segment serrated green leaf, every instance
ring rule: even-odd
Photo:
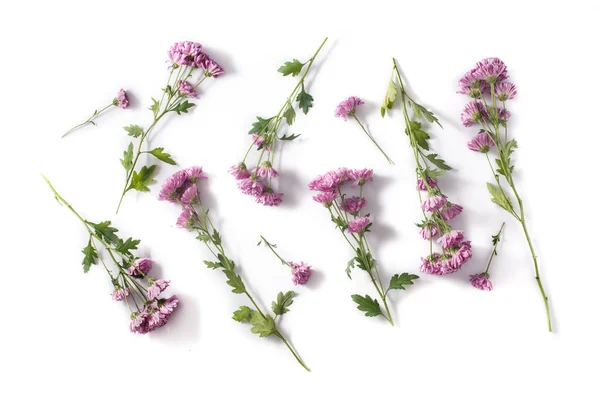
[[[303,86],[301,91],[297,96],[296,100],[299,104],[300,109],[304,112],[302,113],[307,114],[310,108],[312,108],[313,104],[313,100],[314,100],[312,96],[304,90]]]
[[[296,59],[293,59],[293,61],[287,61],[277,70],[285,76],[292,74],[292,76],[298,76],[301,71],[304,65],[303,63]]]
[[[165,152],[163,147],[158,147],[148,152],[151,154],[161,161],[171,165],[176,165],[176,163],[172,158],[170,154]]]
[[[384,118],[387,109],[391,109],[393,105],[397,95],[397,86],[395,82],[393,76],[390,80],[384,99],[383,103],[380,109],[381,115]]]
[[[357,256],[355,259],[356,263],[355,265],[359,268],[366,271],[370,271],[373,267],[375,265],[375,261],[372,256],[370,252],[364,253],[359,249],[361,248],[356,248]]]
[[[201,241],[203,242],[207,242],[212,238],[207,233],[201,232],[196,237],[196,239]]]
[[[246,306],[240,306],[239,310],[234,311],[232,318],[236,321],[241,322],[249,322],[251,319],[255,311],[250,308]]]
[[[251,326],[252,324],[251,332],[260,335],[260,337],[266,337],[276,332],[275,323],[272,317],[268,314],[264,317],[258,312],[253,312],[250,321]]]
[[[428,139],[430,139],[430,136],[424,131],[420,129],[413,129],[412,132],[416,141],[419,146],[420,147],[426,150],[430,150],[429,149]]]
[[[133,142],[130,142],[130,143],[126,151],[123,152],[123,159],[120,160],[123,166],[127,172],[132,169],[133,165]]]
[[[92,244],[92,238],[91,235],[87,245],[82,251],[84,257],[82,262],[84,274],[88,272],[91,266],[96,264],[98,259],[98,254]]]
[[[132,250],[133,250],[137,249],[140,242],[140,240],[134,239],[130,237],[124,241],[120,239],[115,244],[115,249],[117,252],[124,253],[128,253]]]
[[[283,292],[279,292],[277,296],[277,300],[272,302],[272,309],[275,315],[282,315],[289,311],[288,307],[293,303],[293,297],[297,294],[293,291],[289,291],[284,294]]]
[[[95,229],[96,234],[100,236],[105,240],[112,244],[117,244],[120,240],[116,234],[114,233],[118,232],[118,229],[111,226],[111,221],[103,221],[97,224],[92,222],[85,221]]]
[[[411,100],[410,99],[409,103],[415,115],[418,119],[423,119],[423,118],[429,122],[430,123],[435,123],[441,127],[442,127],[437,118],[434,114],[426,109],[426,108]]]
[[[347,275],[349,279],[353,279],[351,277],[351,269],[355,267],[355,258],[353,258],[348,261],[346,270],[345,270]]]
[[[507,211],[512,212],[512,205],[509,199],[505,195],[503,191],[497,186],[489,182],[485,185],[487,185],[488,190],[492,197],[491,201]]]
[[[372,299],[369,295],[362,296],[355,294],[351,296],[353,301],[358,305],[357,307],[359,310],[365,312],[366,317],[373,317],[382,314],[378,301],[376,299]]]
[[[439,154],[433,153],[426,155],[426,158],[433,164],[439,168],[443,170],[451,170],[452,168],[446,164],[444,160],[437,158]]]
[[[287,108],[286,108],[284,113],[283,116],[285,119],[287,124],[290,126],[294,123],[296,115],[296,113],[292,105],[288,102]]]
[[[260,118],[262,117],[257,116],[257,121],[252,124],[252,127],[248,133],[248,134],[252,134],[254,133],[259,134],[267,130],[268,127],[270,123],[273,119],[273,117],[266,119]]]
[[[139,171],[134,171],[131,181],[131,183],[127,190],[133,189],[141,192],[145,192],[149,191],[148,185],[153,182],[153,177],[155,170],[157,166],[152,164],[150,167],[144,166]]]
[[[240,294],[245,293],[245,286],[240,276],[236,274],[232,270],[224,269],[224,271],[223,271],[228,279],[226,283],[233,288],[232,291],[233,293]]]
[[[153,112],[155,118],[158,114],[160,106],[158,101],[155,98],[151,97],[153,105],[148,108]]]
[[[414,285],[414,280],[419,279],[419,276],[413,274],[403,273],[400,275],[396,274],[391,278],[388,290],[406,290],[405,286]]]
[[[222,241],[222,239],[218,231],[214,230],[212,237],[212,240],[215,245],[220,245]]]
[[[174,111],[179,115],[181,115],[181,113],[187,113],[189,109],[195,106],[196,105],[186,100],[181,103],[178,104],[171,110]]]
[[[207,267],[213,269],[224,268],[223,265],[219,262],[214,262],[205,260],[204,262]]]
[[[281,137],[278,137],[279,140],[289,141],[293,141],[294,140],[301,135],[299,134],[293,134],[289,135],[285,134]]]
[[[136,138],[140,137],[144,133],[142,128],[138,125],[130,125],[123,128],[128,132],[128,135],[133,137]]]

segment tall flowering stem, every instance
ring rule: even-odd
[[[214,257],[214,261],[203,261],[208,268],[222,271],[227,279],[226,283],[231,287],[233,293],[245,295],[251,304],[251,306],[244,305],[234,312],[232,318],[239,322],[245,322],[251,324],[251,332],[257,334],[261,337],[276,336],[284,343],[298,362],[308,371],[311,371],[304,363],[277,326],[276,321],[278,317],[288,312],[296,294],[294,291],[280,292],[272,303],[273,316],[259,306],[249,291],[242,277],[237,274],[234,261],[228,257],[223,246],[222,237],[216,228],[201,200],[198,185],[201,180],[207,179],[201,167],[193,167],[179,171],[165,181],[159,195],[159,199],[180,205],[182,210],[177,222],[177,226],[195,233],[196,239],[202,242]]]
[[[494,288],[490,279],[490,275],[489,270],[492,264],[493,258],[498,255],[497,251],[497,247],[500,241],[500,237],[505,226],[505,222],[503,222],[500,229],[496,235],[492,235],[492,242],[493,248],[488,261],[486,269],[483,273],[476,274],[474,275],[470,275],[470,281],[472,286],[480,290],[490,291]]]
[[[412,285],[419,276],[407,273],[395,274],[386,287],[383,283],[375,260],[372,255],[366,235],[372,226],[370,214],[365,214],[364,209],[367,205],[367,201],[363,194],[363,188],[365,184],[373,180],[373,171],[368,169],[352,170],[345,168],[340,168],[317,177],[309,185],[309,189],[320,192],[312,198],[328,210],[332,221],[356,255],[347,263],[346,274],[352,280],[351,273],[353,268],[358,268],[366,272],[385,308],[385,313],[381,308],[377,299],[367,295],[363,296],[355,294],[350,297],[356,303],[359,310],[365,312],[366,317],[383,316],[393,327],[394,323],[388,304],[388,295],[390,290],[405,290],[407,286]],[[344,190],[349,183],[356,190],[358,195],[351,196]]]
[[[130,125],[123,128],[129,135],[138,141],[134,147],[134,141],[130,142],[120,161],[125,170],[125,182],[116,212],[120,209],[125,194],[131,190],[143,192],[149,191],[149,185],[153,182],[153,178],[157,165],[143,166],[136,172],[136,166],[142,154],[150,154],[162,162],[172,165],[177,164],[170,154],[164,151],[164,147],[158,147],[151,150],[145,150],[144,143],[161,119],[169,114],[175,113],[180,116],[196,105],[186,99],[198,97],[198,87],[208,78],[215,78],[224,73],[223,68],[213,60],[203,49],[201,44],[187,41],[173,44],[169,52],[170,62],[169,66],[170,72],[160,100],[152,98],[152,105],[148,108],[152,111],[153,119],[150,125],[145,129],[138,125]]]
[[[547,322],[547,328],[551,332],[552,328],[549,305],[549,301],[542,283],[537,258],[528,229],[525,216],[523,201],[517,189],[513,176],[514,166],[511,157],[517,147],[516,139],[509,139],[508,130],[508,121],[511,115],[506,106],[506,102],[514,98],[517,93],[516,85],[508,81],[508,70],[505,64],[498,58],[486,58],[479,62],[459,80],[459,93],[467,95],[472,99],[465,107],[461,115],[462,124],[466,127],[475,126],[479,128],[478,134],[472,138],[467,145],[469,149],[477,152],[484,153],[494,179],[494,183],[487,183],[487,188],[491,196],[491,201],[499,206],[513,216],[522,227],[534,265],[535,279],[543,299]],[[495,148],[496,153],[495,166],[491,162],[489,154]],[[517,203],[516,207],[511,197],[511,193]]]
[[[459,230],[453,230],[448,221],[454,218],[462,212],[462,206],[450,202],[443,192],[438,184],[438,180],[445,172],[452,169],[437,154],[431,152],[429,143],[430,135],[424,130],[423,123],[434,123],[442,127],[436,116],[411,98],[406,91],[395,58],[393,64],[392,74],[381,110],[381,115],[385,116],[387,110],[392,108],[395,101],[399,98],[405,123],[405,131],[413,152],[416,168],[416,185],[423,214],[423,220],[416,225],[421,228],[421,236],[429,242],[429,254],[422,258],[421,271],[428,274],[443,275],[458,271],[472,256],[470,241],[466,240],[464,232]],[[435,238],[441,246],[441,252],[434,251],[434,242]],[[423,199],[422,192],[427,192],[427,198]],[[408,113],[412,110],[412,117]]]
[[[295,77],[302,74],[299,80],[279,111],[275,115],[268,118],[257,116],[257,121],[253,123],[252,127],[248,133],[252,136],[252,141],[242,160],[231,168],[230,172],[238,182],[238,187],[242,193],[253,196],[257,203],[267,206],[278,206],[282,201],[283,193],[277,192],[273,187],[273,181],[279,174],[273,167],[275,163],[275,148],[280,141],[292,141],[301,135],[288,133],[279,135],[284,120],[289,128],[294,123],[296,116],[295,104],[306,115],[312,107],[314,98],[306,91],[305,84],[306,78],[314,62],[327,39],[326,37],[311,58],[304,62],[295,59],[286,62],[277,70],[285,76],[291,75]],[[256,145],[258,153],[254,166],[248,167],[247,161],[251,151]]]
[[[114,290],[111,295],[114,301],[124,301],[130,310],[131,314],[130,330],[134,333],[145,334],[164,326],[179,303],[177,296],[162,298],[158,296],[169,286],[170,282],[165,280],[149,278],[148,274],[152,266],[152,261],[148,258],[138,258],[133,255],[132,251],[137,249],[140,240],[129,238],[124,240],[117,236],[118,229],[114,228],[109,221],[95,223],[85,219],[59,194],[46,177],[42,176],[54,194],[58,202],[68,208],[82,223],[86,229],[89,236],[88,242],[81,252],[85,255],[82,262],[84,274],[88,272],[92,265],[102,264],[111,281]],[[114,266],[111,271],[103,257],[103,252],[108,255]],[[100,246],[105,251],[100,251]]]
[[[96,125],[95,121],[94,123],[95,118],[110,108],[114,106],[125,109],[129,108],[129,102],[127,94],[124,89],[120,89],[116,96],[110,104],[99,110],[95,110],[91,117],[90,117],[85,121],[75,126],[65,133],[62,137],[62,139],[74,131],[89,124]]]

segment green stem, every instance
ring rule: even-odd
[[[292,268],[290,264],[281,257],[274,248],[274,245],[269,242],[264,236],[260,235],[260,237],[265,243],[268,247],[279,260],[284,264],[291,268]]]
[[[275,335],[281,339],[293,355],[297,361],[306,371],[311,372],[311,370],[307,367],[294,350],[283,335],[277,329],[275,333]]]
[[[361,122],[356,116],[357,115],[353,114],[353,118],[357,121],[359,125],[367,136],[380,151],[384,156],[389,163],[393,165],[393,161],[390,158],[378,144],[375,140],[368,132],[364,126]]]
[[[72,132],[90,123],[98,116],[110,107],[115,105],[114,101],[99,111],[95,111],[93,115],[88,119],[82,123],[77,125],[76,126],[72,128],[63,135],[60,137],[62,138],[66,137],[68,135]]]
[[[486,269],[484,273],[487,274],[492,262],[494,256],[497,255],[497,246],[500,241],[500,236],[505,225],[505,222],[503,222],[500,229],[495,237],[497,237],[498,238],[494,244],[494,246],[487,265]]]

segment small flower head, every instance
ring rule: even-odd
[[[429,240],[438,235],[439,231],[437,225],[435,224],[430,224],[432,225],[425,226],[421,229],[420,233],[424,240]]]
[[[121,301],[128,297],[130,294],[129,290],[127,288],[115,287],[115,288],[111,295],[112,299],[116,301]]]
[[[351,214],[357,214],[361,209],[365,207],[367,203],[366,199],[362,197],[353,196],[351,197],[345,197],[341,205],[342,210]]]
[[[472,286],[480,290],[489,291],[491,291],[493,288],[492,282],[490,281],[488,273],[479,273],[481,274],[470,275],[470,282]]]
[[[451,264],[455,271],[461,268],[461,266],[472,258],[472,254],[471,245],[470,241],[463,241],[450,249],[451,257]]]
[[[477,63],[476,67],[473,73],[473,76],[478,79],[483,80],[490,84],[493,84],[497,82],[500,82],[508,78],[508,73],[506,65],[498,58],[494,57],[484,59]]]
[[[159,279],[157,280],[149,280],[149,286],[147,292],[147,298],[148,300],[152,300],[156,299],[169,285],[170,281]]]
[[[185,205],[190,205],[197,204],[199,201],[198,189],[196,184],[192,184],[183,194],[181,197],[181,202]]]
[[[437,187],[437,180],[428,177],[427,179],[427,183],[426,185],[424,180],[420,178],[417,181],[417,190],[423,191],[427,191],[429,186],[429,188]]]
[[[121,108],[126,109],[129,107],[129,102],[127,94],[125,90],[124,89],[120,89],[115,98],[113,102],[113,104]]]
[[[447,200],[445,196],[441,195],[438,195],[430,197],[424,201],[422,205],[422,209],[427,212],[430,212],[438,210],[444,206],[447,202]]]
[[[330,207],[333,203],[338,197],[338,193],[333,191],[329,192],[322,192],[314,196],[313,195],[313,200],[324,205],[326,207]]]
[[[268,178],[274,178],[278,176],[278,172],[273,168],[271,163],[272,162],[266,161],[256,168],[256,173],[255,171],[256,176],[258,176]]]
[[[241,162],[236,165],[231,167],[229,171],[229,172],[236,180],[240,180],[245,179],[250,177],[250,172],[245,164],[246,163]]]
[[[495,93],[500,101],[505,101],[514,98],[517,93],[517,89],[515,85],[510,82],[505,81],[497,83],[494,87]]]
[[[183,95],[189,97],[193,97],[193,98],[197,97],[197,93],[194,89],[192,84],[187,81],[183,81],[181,79],[178,83],[179,92]]]
[[[193,214],[188,208],[183,208],[180,215],[179,216],[176,223],[176,226],[183,229],[188,229],[192,227],[194,223]]]
[[[336,108],[335,113],[335,117],[340,117],[347,121],[347,116],[353,116],[357,108],[364,103],[359,97],[352,96],[341,102]]]
[[[177,307],[179,303],[179,298],[175,295],[174,295],[166,299],[158,299],[157,304],[158,309],[160,313],[168,319],[173,312]]]
[[[195,66],[195,61],[197,57],[203,54],[202,49],[202,45],[195,42],[186,41],[173,44],[168,54],[170,59],[175,66],[184,65]]]
[[[191,183],[196,183],[200,180],[204,180],[209,179],[204,175],[202,167],[197,166],[188,167],[185,171],[187,175],[188,182]]]
[[[440,211],[442,217],[445,221],[449,221],[457,216],[462,212],[463,208],[463,207],[457,204],[449,202],[447,202],[447,203],[443,205]]]
[[[319,176],[309,183],[309,189],[317,191],[326,192],[337,190],[339,186],[343,183],[341,178],[339,174],[335,171],[330,171],[323,175]]]
[[[420,271],[427,274],[431,274],[433,275],[438,274],[439,270],[438,266],[438,262],[440,255],[437,253],[432,253],[431,255],[424,258],[421,258],[421,264]]]
[[[238,187],[241,192],[245,194],[254,196],[255,197],[262,195],[265,190],[265,185],[256,179],[257,178],[250,177],[248,178],[242,179],[238,181]]]
[[[209,57],[205,57],[201,62],[201,66],[204,70],[205,75],[209,77],[213,77],[216,78],[224,73],[224,69],[217,63]]]
[[[353,220],[349,222],[348,227],[347,229],[349,233],[361,233],[365,231],[371,223],[369,217],[361,217]]]
[[[282,201],[283,193],[275,193],[271,188],[267,188],[262,194],[256,197],[256,202],[265,206],[278,206]]]
[[[148,274],[152,267],[152,260],[149,258],[143,257],[145,258],[140,258],[136,259],[132,265],[127,270],[129,274],[135,277],[142,277]]]
[[[306,264],[303,262],[298,263],[290,262],[290,266],[292,267],[292,280],[295,285],[303,285],[307,283],[312,273],[311,266]]]
[[[480,123],[488,119],[488,113],[483,103],[477,100],[473,100],[465,105],[465,107],[461,114],[461,119],[464,126],[468,127],[474,125],[472,124]]]
[[[362,186],[368,182],[373,181],[373,169],[357,169],[349,171],[349,177],[353,180],[352,187]]]
[[[475,77],[474,73],[476,69],[472,69],[465,74],[459,81],[459,88],[458,93],[467,95],[473,98],[477,98],[481,97],[483,93],[489,89],[489,85],[484,81],[482,81]]]
[[[470,150],[483,153],[487,153],[490,149],[494,147],[494,143],[487,132],[480,132],[468,142],[467,146]]]
[[[345,183],[353,179],[350,176],[350,172],[349,168],[341,167],[332,172],[335,173],[339,179],[341,184]]]
[[[450,248],[461,244],[464,240],[464,232],[460,230],[453,230],[443,235],[437,242],[441,244],[442,248],[446,250]]]
[[[159,193],[158,199],[162,201],[168,201],[174,203],[178,203],[183,193],[187,188],[186,183],[188,180],[188,173],[184,170],[180,170],[174,174],[170,177],[166,179]]]

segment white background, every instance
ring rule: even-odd
[[[3,5],[0,27],[2,48],[2,231],[3,297],[0,351],[0,391],[5,399],[207,398],[400,398],[419,399],[444,398],[598,398],[598,297],[596,156],[598,144],[597,8],[592,1],[546,2],[504,1],[320,2],[134,2],[105,0],[101,2],[15,2]],[[128,141],[122,126],[133,123],[149,125],[149,97],[158,95],[166,77],[167,50],[174,41],[197,40],[226,68],[227,74],[205,86],[191,115],[169,117],[156,131],[151,146],[165,146],[182,166],[202,165],[211,179],[201,187],[230,253],[261,304],[268,306],[278,291],[291,288],[290,275],[265,248],[255,246],[261,233],[277,244],[286,259],[309,262],[317,272],[308,286],[296,288],[299,295],[280,326],[313,371],[306,374],[277,339],[260,339],[230,315],[245,299],[230,293],[221,274],[202,266],[209,253],[189,233],[176,229],[177,207],[156,201],[157,183],[150,194],[128,195],[118,216],[113,215],[124,173],[118,161]],[[392,55],[398,59],[412,95],[439,115],[445,130],[431,128],[433,147],[455,168],[439,183],[452,201],[465,205],[465,212],[452,223],[473,241],[474,257],[460,272],[446,277],[424,276],[410,290],[392,295],[395,329],[382,319],[368,319],[355,309],[349,295],[374,291],[359,269],[350,282],[343,271],[352,253],[305,186],[313,176],[339,166],[375,168],[377,178],[366,193],[375,222],[371,240],[385,278],[397,272],[416,272],[428,246],[418,235],[419,206],[414,187],[414,165],[398,109],[382,120],[377,111],[390,75]],[[544,312],[524,238],[515,221],[489,201],[484,182],[491,180],[484,158],[464,146],[474,130],[461,127],[459,114],[467,99],[456,94],[456,80],[479,59],[496,55],[506,62],[520,93],[511,104],[510,130],[519,141],[516,176],[524,198],[544,281],[550,298],[555,334],[546,333]],[[87,240],[82,226],[66,208],[57,205],[38,173],[45,173],[64,197],[90,220],[112,219],[124,234],[142,239],[140,254],[154,258],[156,275],[169,279],[182,304],[167,327],[144,337],[129,334],[125,305],[110,300],[111,285],[99,267],[83,275],[80,252]],[[246,133],[255,116],[276,113],[296,80],[275,72],[286,59],[308,59],[325,36],[330,36],[308,81],[316,104],[307,116],[299,115],[292,131],[303,135],[283,148],[280,185],[287,201],[280,208],[263,208],[238,192],[226,169],[239,161],[250,141]],[[355,124],[332,117],[336,104],[351,94],[367,101],[358,114],[397,164],[390,167]],[[496,289],[490,293],[477,291],[468,284],[468,275],[483,270],[490,250],[490,237],[505,219],[508,225],[491,275]],[[114,109],[64,141],[59,139],[65,130],[111,100],[121,86],[132,93],[132,110]],[[162,165],[156,178],[160,182],[176,168]]]

